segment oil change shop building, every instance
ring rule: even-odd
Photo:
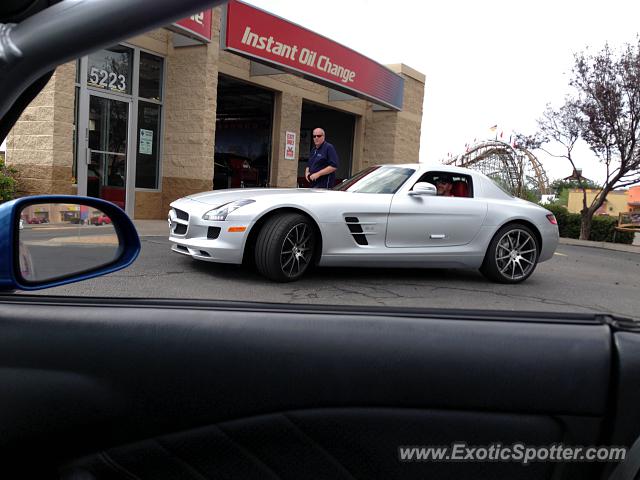
[[[225,6],[196,14],[175,24],[129,40],[58,68],[47,86],[25,111],[7,138],[6,161],[19,170],[21,194],[68,193],[101,197],[122,206],[135,219],[164,219],[172,200],[196,192],[225,188],[305,186],[303,174],[312,144],[311,129],[322,126],[340,155],[339,180],[374,164],[416,162],[418,158],[425,76],[403,64],[383,66],[327,38],[250,5],[234,0]]]

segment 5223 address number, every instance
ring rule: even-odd
[[[111,89],[111,90],[126,91],[126,77],[123,75],[92,67],[89,73],[89,83],[98,86]]]

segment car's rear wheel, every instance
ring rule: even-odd
[[[306,217],[300,214],[292,213],[285,213],[269,219],[262,228],[257,237],[255,252],[255,261],[257,269],[262,275],[274,281],[287,282],[299,279],[311,265],[313,258],[316,240],[316,234],[312,222]]]
[[[527,279],[535,270],[538,260],[539,246],[536,236],[531,229],[524,225],[518,224],[512,224],[504,227],[497,232],[490,244],[480,271],[488,278],[499,283],[518,283]]]

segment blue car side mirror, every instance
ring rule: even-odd
[[[58,286],[111,273],[129,266],[138,256],[141,246],[135,226],[123,210],[109,202],[95,198],[74,196],[47,195],[20,198],[0,205],[0,291],[35,290]]]

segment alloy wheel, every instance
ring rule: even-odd
[[[518,280],[527,277],[535,267],[538,253],[535,240],[529,232],[521,229],[513,229],[504,234],[498,242],[495,252],[495,257],[496,265],[500,273],[505,277],[511,280]]]
[[[290,229],[284,239],[281,250],[280,257],[280,263],[282,272],[290,278],[297,277],[306,269],[312,258],[312,239],[313,233],[310,227],[305,223],[298,223]]]

